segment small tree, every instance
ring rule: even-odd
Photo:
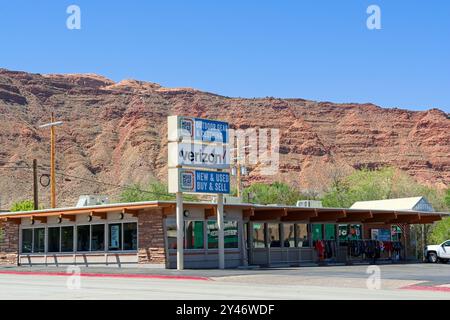
[[[284,183],[276,182],[271,184],[257,183],[253,184],[249,187],[243,190],[243,199],[251,203],[262,204],[276,204],[291,205],[295,205],[298,200],[307,198],[297,190],[289,185]]]
[[[450,239],[450,218],[446,218],[434,224],[428,238],[430,243],[435,244],[439,244],[445,241]]]
[[[31,200],[22,200],[24,201],[20,201],[13,203],[10,209],[11,212],[26,211],[30,211],[34,210],[34,202]]]
[[[448,210],[450,210],[450,188],[448,189],[447,190],[446,195],[444,200],[446,204]]]
[[[322,200],[325,207],[340,207],[347,208],[357,201],[379,200],[417,196],[425,196],[428,201],[432,204],[435,210],[440,211],[445,209],[445,205],[441,193],[434,189],[419,184],[415,180],[405,173],[397,169],[389,167],[385,167],[377,170],[370,170],[366,168],[359,170],[344,178],[335,181],[324,196]]]

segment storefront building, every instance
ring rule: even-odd
[[[413,224],[430,224],[449,214],[431,212],[320,208],[303,208],[291,206],[268,206],[245,204],[224,204],[225,267],[230,268],[249,265],[272,266],[299,266],[311,264],[354,263],[369,259],[402,260],[409,257],[408,248],[408,225]],[[68,208],[0,214],[0,264],[21,265],[67,265],[98,266],[103,265],[123,267],[132,266],[167,268],[176,268],[177,262],[176,250],[177,242],[176,235],[175,202],[165,201],[106,205],[78,208]],[[218,244],[217,209],[214,203],[184,203],[184,263],[186,268],[218,268]]]

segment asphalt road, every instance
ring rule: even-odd
[[[366,278],[368,265],[356,265],[352,266],[334,266],[312,267],[282,268],[262,268],[245,270],[243,269],[235,269],[217,270],[219,269],[187,270],[179,271],[172,269],[158,269],[139,267],[133,267],[120,268],[114,267],[79,267],[82,273],[128,274],[145,274],[177,276],[192,276],[221,278],[221,277],[258,275],[262,276],[279,275],[294,277],[308,276],[315,277],[319,276],[333,278],[337,277],[360,278]],[[380,269],[382,278],[386,279],[409,280],[414,280],[437,283],[450,283],[450,264],[439,264],[417,263],[415,264],[393,264],[377,265]],[[33,272],[66,272],[66,267],[51,267],[39,266],[25,267],[0,267],[0,274],[2,271]]]
[[[346,299],[354,300],[363,299],[450,299],[450,293],[427,291],[403,290],[371,290],[364,288],[349,288],[322,286],[312,286],[277,284],[263,284],[259,283],[251,285],[241,282],[201,281],[197,280],[151,279],[105,278],[82,278],[79,289],[70,289],[67,285],[67,277],[32,275],[0,275],[0,299],[114,299],[152,299],[186,300],[197,299],[201,300],[210,299]]]
[[[81,276],[79,288],[75,279],[65,275],[52,275],[48,273],[65,271],[63,268],[0,268],[0,299],[167,299],[171,300],[238,299],[348,299],[352,300],[365,299],[450,299],[450,265],[434,264],[418,264],[414,265],[388,265],[380,266],[380,289],[367,289],[367,266],[317,267],[255,270],[189,270],[182,272],[171,270],[96,268],[82,269],[82,273],[106,273],[102,276]],[[173,276],[184,276],[207,277],[207,280],[195,279],[174,279]],[[45,270],[46,274],[32,274],[20,273],[30,271],[39,272]],[[129,274],[140,274],[148,277],[130,277]],[[152,275],[166,277],[164,278],[147,278]]]

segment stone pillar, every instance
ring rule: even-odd
[[[161,208],[153,209],[149,211],[143,211],[138,214],[138,264],[154,265],[156,267],[166,267],[165,244],[164,240],[163,219],[163,213]]]
[[[0,265],[17,265],[18,263],[19,236],[19,224],[14,222],[10,222],[0,221]]]

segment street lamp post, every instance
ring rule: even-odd
[[[51,208],[56,208],[56,189],[55,166],[55,142],[56,138],[55,131],[55,127],[58,126],[62,125],[64,123],[61,121],[55,121],[54,115],[52,112],[51,117],[51,122],[43,125],[39,126],[39,128],[46,128],[50,127],[50,136],[51,140],[50,157],[51,166],[50,171],[50,178],[51,198]]]

